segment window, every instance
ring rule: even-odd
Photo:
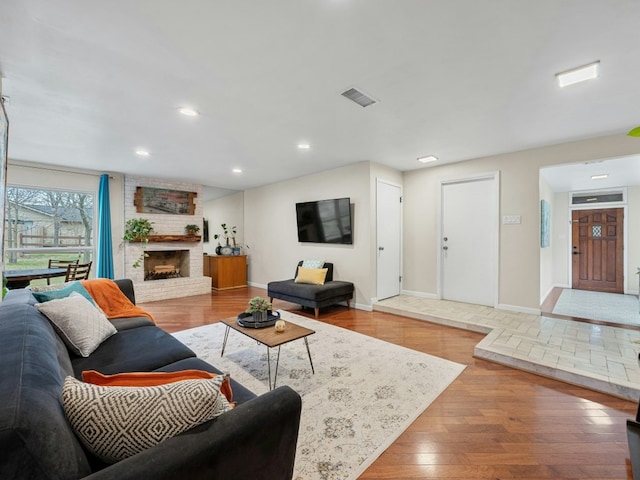
[[[49,259],[72,260],[78,259],[82,264],[91,261],[94,255],[93,238],[95,211],[94,213],[94,193],[8,186],[5,225],[5,266],[7,270],[39,268],[47,268]]]

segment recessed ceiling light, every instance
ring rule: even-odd
[[[420,156],[417,160],[422,163],[429,163],[437,161],[438,159],[436,156],[430,155],[429,156],[421,157]]]
[[[194,117],[199,115],[198,111],[189,107],[179,107],[178,112],[182,114],[182,115]]]
[[[298,144],[298,149],[305,150],[306,150],[310,149],[310,145],[306,143],[302,143]]]
[[[139,156],[146,157],[150,156],[150,155],[149,151],[142,149],[138,149],[134,152]]]
[[[232,172],[238,174],[242,173],[242,169],[240,168],[234,168],[233,167]]]
[[[596,61],[596,62],[569,70],[555,74],[560,87],[564,87],[588,80],[597,78],[599,75],[599,67],[600,61]]]
[[[608,178],[609,175],[607,174],[600,174],[596,175],[592,175],[591,178],[593,180],[605,179]]]

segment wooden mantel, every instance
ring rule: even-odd
[[[148,235],[148,243],[169,242],[200,242],[202,237],[198,235]],[[141,242],[141,239],[136,239],[135,242]]]

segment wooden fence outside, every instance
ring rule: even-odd
[[[19,248],[28,247],[52,247],[75,246],[85,246],[84,236],[80,235],[74,236],[58,236],[56,243],[54,236],[42,235],[31,235],[19,234],[18,245],[19,243]]]

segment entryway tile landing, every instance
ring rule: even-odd
[[[640,332],[619,328],[494,309],[490,307],[403,295],[380,301],[373,305],[374,310],[403,316],[487,334],[485,338],[475,347],[474,356],[484,359],[637,402],[640,397],[640,368],[637,355],[640,351]]]

